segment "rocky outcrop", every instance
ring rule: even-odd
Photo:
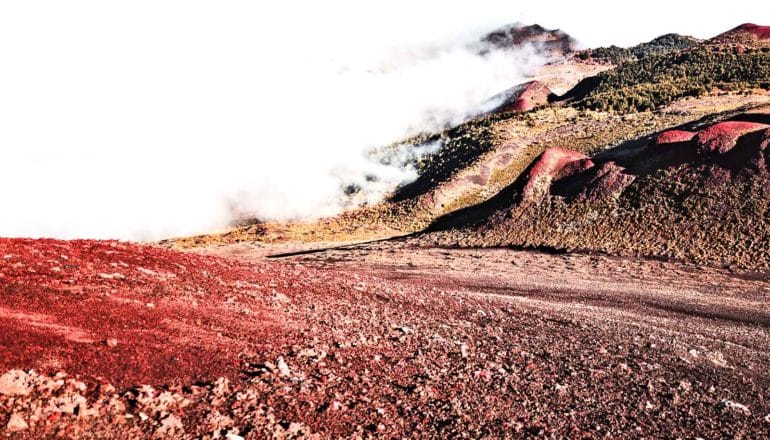
[[[522,195],[523,201],[533,201],[541,199],[549,193],[551,183],[556,180],[562,179],[576,173],[590,168],[594,165],[588,157],[588,156],[582,153],[562,148],[549,148],[540,155],[538,159],[534,162],[526,178],[526,183],[523,189]]]
[[[766,129],[770,126],[763,124],[751,122],[735,121],[726,121],[711,126],[698,132],[693,139],[696,148],[699,153],[704,154],[713,152],[723,154],[728,152],[735,146],[737,141],[743,136],[749,133]]]
[[[522,197],[522,202],[536,202],[549,195],[561,196],[571,200],[595,202],[608,197],[616,197],[634,180],[634,176],[627,173],[625,168],[612,161],[597,163],[583,154],[575,151],[559,148],[549,148],[535,161],[526,177],[526,182],[523,188]]]
[[[680,259],[709,264],[728,264],[748,268],[770,268],[770,124],[759,123],[768,112],[741,115],[703,127],[697,123],[660,133],[646,140],[640,139],[590,157],[562,148],[548,148],[514,184],[506,189],[514,196],[490,198],[490,208],[471,211],[485,214],[483,218],[463,219],[466,226],[450,226],[444,229],[442,240],[455,236],[462,237],[463,246],[534,246],[552,249],[573,249]]]
[[[497,48],[508,49],[519,47],[523,45],[530,44],[535,46],[539,49],[545,51],[548,55],[558,57],[573,53],[576,49],[577,45],[576,40],[566,33],[560,30],[550,30],[536,24],[532,25],[513,24],[502,28],[492,32],[483,38],[482,42]]]
[[[770,40],[770,26],[762,26],[751,23],[746,23],[736,28],[736,30],[752,35],[759,39],[764,40]]]
[[[550,191],[554,195],[559,195],[571,200],[580,201],[597,202],[607,198],[618,197],[628,185],[634,181],[635,176],[628,174],[625,168],[614,162],[610,161],[586,169],[581,172],[568,176],[559,181],[554,182]]]
[[[653,145],[659,145],[673,144],[685,142],[689,142],[698,133],[684,130],[669,130],[663,132],[656,136]]]
[[[606,162],[600,166],[590,169],[587,173],[589,178],[586,183],[584,191],[577,196],[579,200],[597,201],[612,197],[617,197],[622,193],[624,189],[634,181],[635,176],[624,173],[626,169],[613,162]]]
[[[492,113],[517,112],[524,112],[548,104],[549,100],[554,94],[546,85],[538,81],[530,81],[507,90],[493,98],[493,100],[502,99],[502,103]]]
[[[751,46],[757,45],[762,47],[770,45],[770,26],[764,26],[751,23],[745,23],[715,37],[708,41],[713,44]]]

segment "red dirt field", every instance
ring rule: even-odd
[[[32,368],[44,372],[63,370],[87,376],[99,377],[118,386],[145,383],[152,384],[231,376],[238,370],[238,354],[243,347],[272,337],[276,327],[282,325],[280,314],[275,309],[266,314],[266,300],[269,296],[268,284],[274,274],[229,260],[172,252],[160,248],[117,242],[1,239],[0,244],[0,368]],[[248,335],[248,339],[227,337],[232,331]],[[258,319],[243,320],[245,312]],[[232,306],[237,299],[239,307]]]
[[[1,240],[0,280],[3,335],[0,341],[0,436],[19,438],[321,438],[572,437],[703,436],[762,436],[770,432],[770,360],[767,276],[654,261],[577,255],[556,255],[500,249],[458,250],[418,247],[407,240],[390,241],[265,260],[264,249],[244,244],[204,249],[208,256],[111,241]]]
[[[669,130],[661,133],[655,138],[654,144],[659,145],[675,143],[688,142],[698,133],[684,130]]]

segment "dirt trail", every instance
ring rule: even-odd
[[[757,344],[756,350],[770,350],[770,341],[767,337],[770,329],[770,284],[766,275],[758,274],[738,275],[727,270],[699,267],[686,264],[639,259],[571,254],[554,255],[540,252],[496,249],[458,250],[412,248],[408,244],[378,243],[296,257],[305,263],[328,269],[365,270],[395,282],[429,285],[495,301],[516,301],[536,309],[546,308],[579,315],[586,319],[611,319],[631,325],[660,327],[742,345]]]

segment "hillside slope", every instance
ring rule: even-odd
[[[755,268],[770,268],[770,108],[766,107],[749,113],[739,114],[716,123],[691,124],[665,131],[589,157],[566,149],[550,149],[543,153],[517,181],[486,204],[450,215],[436,222],[432,227],[447,230],[434,236],[436,242],[446,245],[479,246],[531,246],[684,259],[704,263]]]
[[[198,247],[216,243],[250,242],[271,243],[281,242],[328,243],[379,239],[420,232],[442,216],[484,203],[499,194],[502,198],[539,155],[550,148],[564,148],[588,155],[629,143],[641,142],[644,138],[683,125],[713,121],[770,103],[770,54],[757,44],[739,49],[731,45],[669,35],[632,48],[631,57],[619,56],[616,67],[592,59],[582,60],[579,54],[549,65],[539,81],[515,86],[501,95],[503,104],[497,111],[439,133],[427,134],[395,144],[393,148],[433,141],[442,145],[438,151],[420,162],[418,179],[399,188],[380,203],[351,210],[336,217],[310,222],[247,224],[219,234],[175,240],[167,244],[182,247]],[[601,171],[603,177],[624,179],[618,170],[608,168]],[[555,79],[560,76],[570,78],[571,89],[564,93],[564,83]]]
[[[751,23],[745,23],[737,27],[719,35],[709,40],[710,44],[729,45],[744,48],[760,47],[770,49],[770,26],[764,26]]]
[[[576,56],[581,59],[591,59],[616,65],[629,61],[635,61],[651,55],[655,55],[676,52],[696,46],[699,42],[696,38],[674,34],[667,34],[656,38],[648,42],[625,48],[614,46],[596,48],[579,52]]]

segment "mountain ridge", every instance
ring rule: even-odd
[[[543,205],[550,205],[554,196],[587,205],[618,196],[640,185],[639,165],[602,159],[621,144],[658,157],[667,146],[707,136],[691,128],[719,122],[770,103],[770,94],[762,87],[770,88],[770,55],[759,47],[747,50],[716,42],[726,35],[748,31],[744,25],[708,40],[700,40],[669,34],[631,48],[632,59],[624,58],[595,75],[586,75],[561,96],[551,92],[547,84],[532,81],[512,87],[497,97],[502,102],[496,111],[447,130],[420,138],[419,142],[441,141],[443,148],[423,161],[417,180],[400,188],[381,203],[349,211],[337,217],[307,223],[261,224],[256,229],[245,226],[219,235],[178,240],[167,244],[196,246],[211,242],[299,240],[303,241],[376,239],[424,232],[429,236],[438,228],[457,227],[451,219],[475,214],[475,227],[490,214],[490,202],[514,203],[525,199],[534,208],[542,201],[533,195],[541,193]],[[479,245],[505,246],[522,241],[528,245],[561,246],[558,240],[489,240],[448,239],[425,239],[431,243],[442,242],[452,246]],[[565,156],[575,155],[572,166],[581,172],[549,177],[546,166],[536,167],[545,152],[557,163],[559,150]],[[574,52],[558,64],[568,71],[571,66],[608,66],[607,59],[597,63],[589,51]],[[657,249],[647,252],[638,249],[639,255],[694,258],[722,265],[713,255],[702,257],[679,252],[663,252]],[[610,248],[576,245],[567,248],[610,252],[623,251],[619,241]],[[549,39],[554,33],[537,26],[528,28],[521,35],[546,33]],[[539,177],[517,187],[529,173]],[[500,41],[509,42],[515,38],[503,33]],[[547,226],[546,217],[530,220]],[[698,145],[719,145],[717,141]],[[521,228],[535,227],[522,223]],[[652,143],[650,136],[660,138]]]

